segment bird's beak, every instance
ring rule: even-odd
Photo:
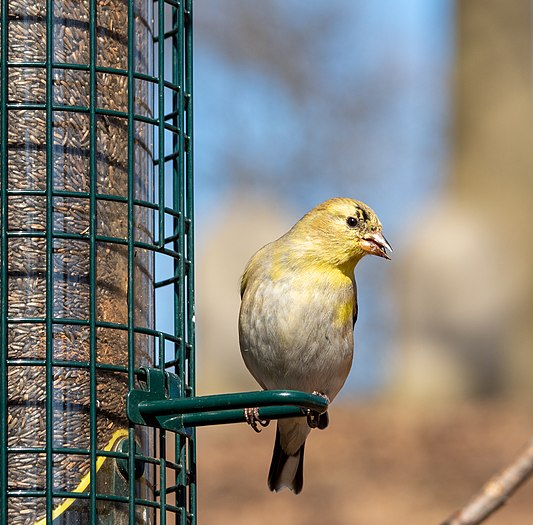
[[[390,256],[387,254],[387,250],[392,251],[392,248],[388,242],[382,234],[383,233],[373,233],[365,234],[362,240],[361,245],[362,249],[366,252],[377,256],[385,258],[390,260]]]

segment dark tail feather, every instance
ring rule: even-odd
[[[286,486],[296,494],[300,493],[303,487],[303,466],[305,441],[296,454],[292,456],[287,454],[283,451],[281,446],[279,429],[277,429],[274,449],[268,477],[268,486],[270,490],[275,492]]]

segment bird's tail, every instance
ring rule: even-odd
[[[277,428],[276,437],[268,478],[268,486],[270,490],[275,492],[280,490],[284,487],[287,487],[296,494],[300,493],[303,487],[303,465],[305,441],[294,455],[289,455],[283,451],[281,444],[279,427]]]

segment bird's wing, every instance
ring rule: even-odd
[[[254,254],[248,262],[240,281],[240,297],[242,299],[252,274],[256,273],[269,266],[270,256],[269,257],[270,248],[273,243],[264,246]]]
[[[242,300],[244,293],[246,289],[248,277],[246,269],[242,276],[241,275],[240,288],[240,296]]]
[[[354,327],[357,320],[358,314],[358,309],[357,292],[357,288],[356,283],[354,278],[353,283],[354,298],[353,313],[353,327]]]
[[[243,297],[249,281],[250,275],[252,273],[254,265],[254,263],[257,254],[251,258],[246,267],[241,277],[240,284],[240,294],[241,300]]]

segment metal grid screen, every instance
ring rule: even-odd
[[[194,397],[193,167],[192,162],[192,0],[0,0],[0,400],[0,525],[60,523],[196,523],[195,438],[193,429],[176,434],[131,424],[126,417],[126,392],[144,387],[144,366],[172,372],[179,378],[172,393],[176,398]]]

